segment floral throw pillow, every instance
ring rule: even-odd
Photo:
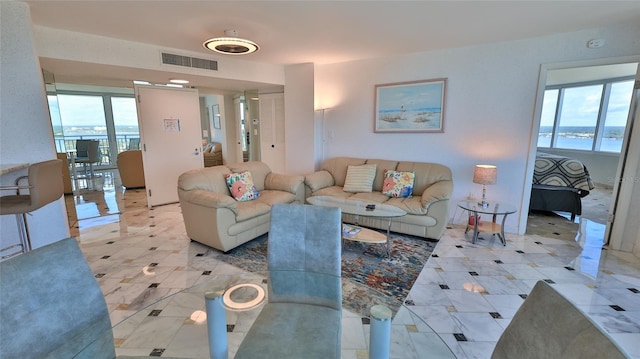
[[[382,191],[385,195],[390,197],[405,198],[411,197],[414,183],[415,173],[413,172],[406,172],[386,170],[384,172],[384,178]]]
[[[254,183],[250,171],[246,171],[241,173],[233,173],[225,175],[226,183],[233,197],[238,201],[249,201],[255,199],[259,197],[259,193]]]

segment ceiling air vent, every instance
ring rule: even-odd
[[[195,68],[198,68],[217,71],[217,61],[195,58],[191,58],[191,66]]]
[[[162,53],[162,63],[165,64],[196,68],[218,71],[217,61],[210,60],[190,57],[186,56],[179,55],[166,53]]]

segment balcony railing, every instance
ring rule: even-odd
[[[65,152],[76,149],[76,140],[85,139],[98,140],[101,153],[101,160],[98,166],[110,167],[116,165],[115,161],[118,153],[132,149],[139,149],[140,143],[139,135],[116,135],[116,142],[117,152],[114,156],[111,152],[107,135],[84,135],[82,136],[54,136],[57,152]]]

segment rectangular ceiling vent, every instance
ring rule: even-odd
[[[217,71],[218,67],[217,61],[210,60],[197,58],[167,53],[162,52],[162,63],[165,64],[196,68]]]

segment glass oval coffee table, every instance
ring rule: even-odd
[[[117,355],[176,357],[183,358],[209,358],[209,345],[206,318],[205,292],[223,290],[232,303],[230,307],[226,302],[226,311],[228,347],[229,358],[233,358],[237,349],[267,300],[268,290],[267,272],[258,272],[220,276],[176,293],[157,302],[116,324],[113,328],[115,346]],[[409,307],[399,304],[392,310],[390,358],[455,358],[455,356],[440,337],[417,315]],[[342,358],[368,358],[370,321],[370,313],[358,313],[351,306],[343,301],[342,322]],[[380,304],[389,307],[389,302],[373,298],[367,304],[368,308]],[[343,278],[343,287],[351,282]],[[247,308],[233,309],[233,305]],[[265,296],[262,300],[259,295]]]
[[[384,244],[389,259],[391,256],[391,251],[390,230],[393,218],[406,215],[405,211],[397,207],[380,203],[368,201],[364,201],[359,199],[343,198],[328,196],[313,196],[306,199],[310,204],[315,205],[340,208],[343,214],[353,215],[355,224],[354,226],[343,224],[343,239],[373,244]],[[359,226],[359,217],[368,217],[373,218],[388,219],[388,224],[386,234],[363,227]]]

